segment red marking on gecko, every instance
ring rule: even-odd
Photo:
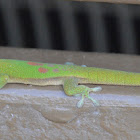
[[[29,65],[37,66],[38,65],[42,66],[44,64],[33,62],[28,62]]]
[[[40,68],[37,70],[41,73],[45,73],[48,72],[48,69],[44,68]]]

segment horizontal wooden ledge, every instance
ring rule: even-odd
[[[125,4],[140,4],[140,0],[74,0],[77,1],[81,1],[94,2],[101,2],[112,3]]]

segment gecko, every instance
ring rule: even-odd
[[[81,98],[77,105],[78,108],[82,107],[84,103],[84,99],[86,98],[90,99],[93,103],[93,104],[98,106],[99,105],[98,101],[94,100],[94,98],[90,97],[90,93],[93,92],[93,93],[101,90],[102,88],[99,86],[92,88],[91,88],[85,85],[87,84],[100,85],[104,84],[105,85],[119,85],[136,86],[140,86],[140,73],[129,72],[116,70],[92,67],[86,67],[86,65],[80,66],[72,64],[62,64],[44,63],[38,62],[28,61],[9,59],[0,59],[0,89],[4,87],[7,83],[15,83],[28,84],[40,86],[55,85],[62,85],[64,90],[65,94],[69,96],[74,96],[81,95]]]

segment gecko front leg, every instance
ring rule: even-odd
[[[83,106],[84,100],[85,97],[90,99],[91,101],[97,105],[99,105],[99,103],[88,95],[90,94],[88,93],[93,92],[100,91],[101,89],[101,87],[90,88],[86,86],[82,85],[78,85],[78,78],[72,77],[70,78],[68,78],[64,80],[64,82],[63,86],[65,93],[69,96],[78,95],[76,94],[81,94],[82,98],[77,104],[78,109],[79,108]]]
[[[9,76],[5,74],[0,74],[0,89],[7,84],[8,80],[9,80]]]

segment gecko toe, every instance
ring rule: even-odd
[[[88,98],[92,101],[94,105],[99,106],[99,102],[93,99],[92,97],[88,96]]]
[[[83,106],[84,102],[84,95],[83,93],[81,100],[77,103],[77,107],[80,108]]]
[[[84,100],[82,99],[77,103],[77,107],[80,108],[83,106],[84,102]]]
[[[99,86],[97,87],[91,88],[91,91],[95,92],[100,91],[103,89]]]

